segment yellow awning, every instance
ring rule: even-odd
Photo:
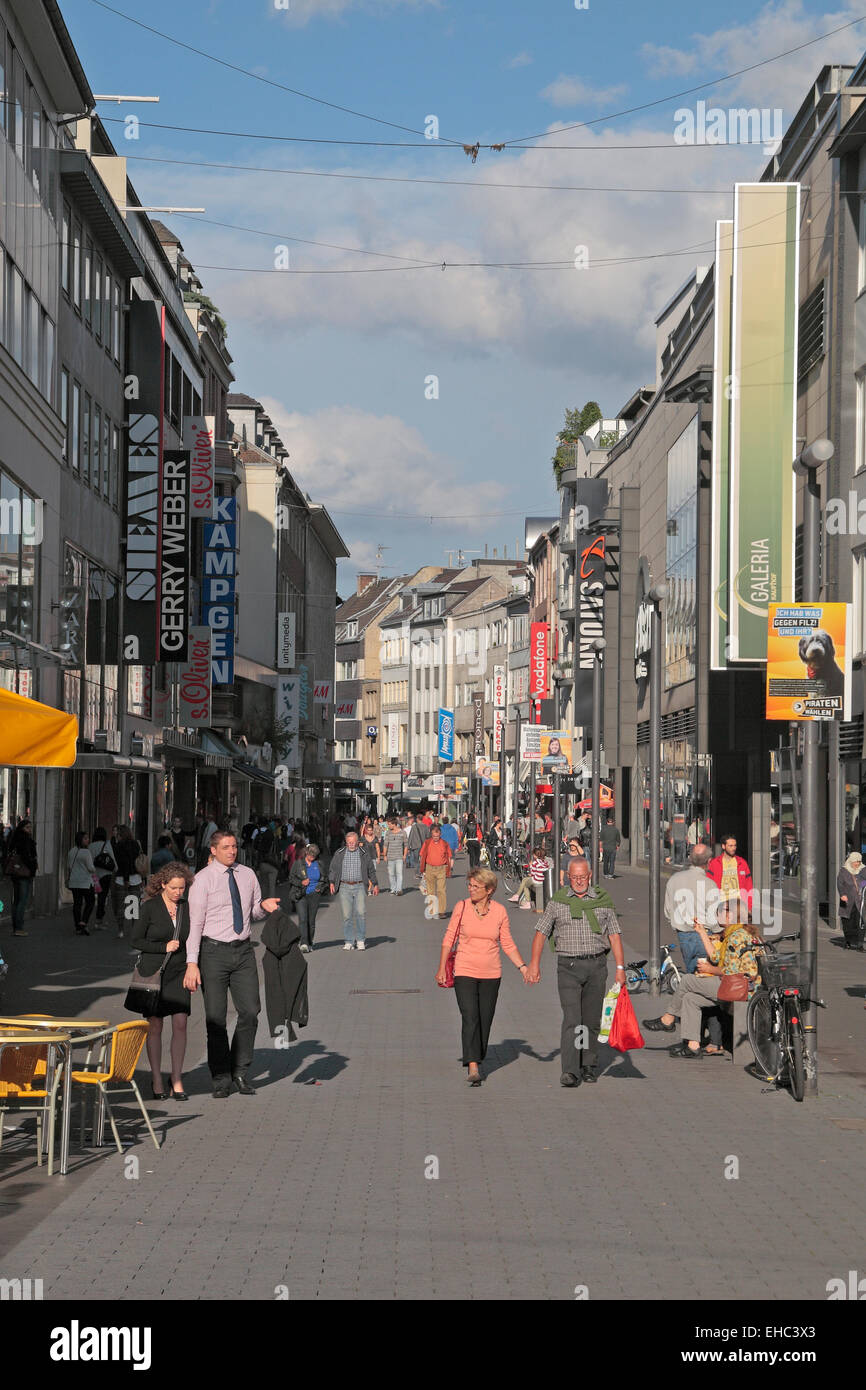
[[[11,766],[71,767],[75,761],[78,732],[78,721],[76,717],[20,695],[0,689],[0,765]]]

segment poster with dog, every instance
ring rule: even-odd
[[[766,719],[791,721],[804,719],[847,720],[851,718],[851,606],[843,603],[769,604]]]

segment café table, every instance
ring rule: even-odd
[[[30,1015],[0,1016],[0,1029],[17,1031],[3,1033],[6,1045],[37,1040],[51,1049],[56,1045],[56,1051],[60,1053],[64,1064],[62,1091],[60,1154],[59,1174],[66,1175],[68,1168],[69,1147],[71,1124],[71,1090],[72,1048],[87,1040],[88,1035],[99,1032],[111,1026],[108,1020],[48,1018]],[[46,1076],[46,1089],[50,1095],[53,1082],[53,1056],[49,1050],[49,1064]],[[47,1148],[47,1126],[42,1142]]]

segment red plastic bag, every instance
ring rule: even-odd
[[[617,1001],[608,1041],[611,1047],[622,1052],[639,1049],[645,1046],[645,1041],[642,1036],[627,988],[621,988]]]

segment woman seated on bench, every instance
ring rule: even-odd
[[[727,921],[721,941],[715,944],[702,925],[696,921],[695,926],[706,949],[706,958],[698,958],[696,974],[683,976],[674,996],[669,1010],[659,1018],[645,1021],[644,1027],[651,1031],[674,1032],[679,1017],[681,1026],[681,1042],[670,1050],[673,1057],[702,1058],[700,1042],[703,1009],[717,1001],[721,976],[733,974],[746,975],[752,989],[760,983],[757,955],[754,948],[760,941],[756,928],[746,923]],[[732,904],[723,904],[719,911],[720,919],[728,920]]]

